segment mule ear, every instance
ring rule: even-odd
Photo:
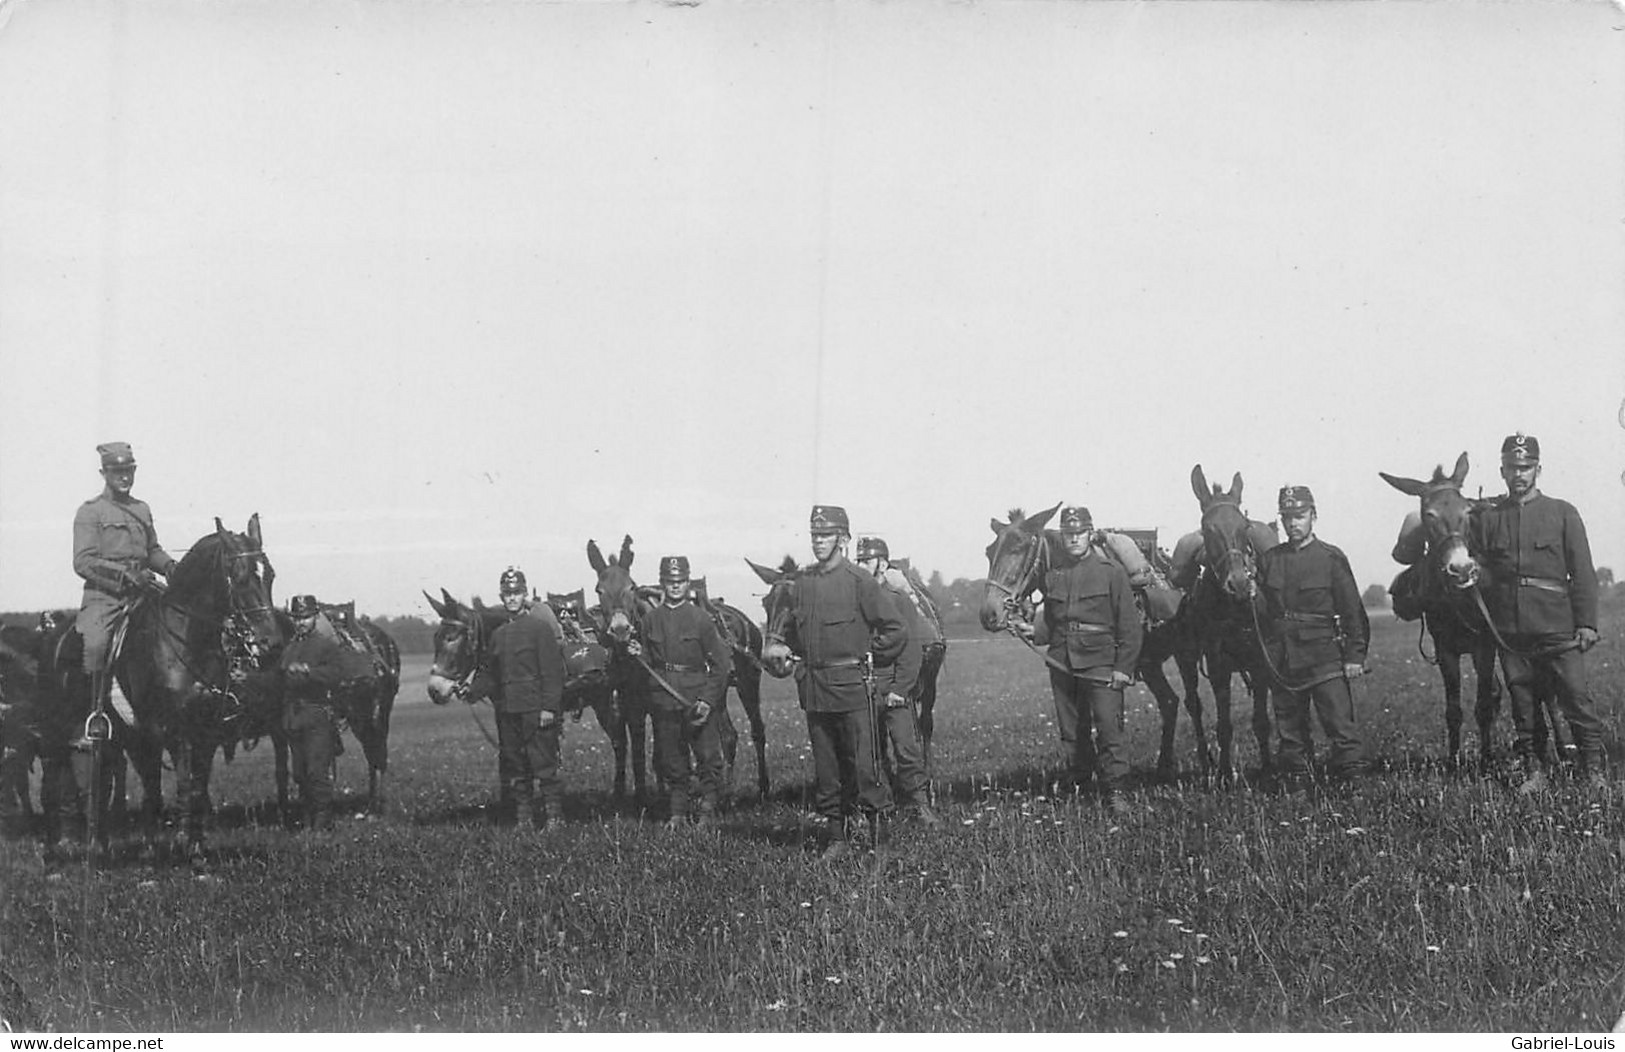
[[[1201,506],[1205,508],[1213,494],[1208,484],[1202,467],[1199,463],[1193,467],[1190,478],[1192,490]]]
[[[217,515],[214,519],[217,534],[223,534],[227,533],[222,521]]]
[[[1243,480],[1238,470],[1233,476],[1231,487],[1227,495],[1229,497],[1239,504],[1240,503],[1243,490]]]
[[[1426,484],[1419,480],[1402,477],[1398,477],[1379,471],[1379,476],[1390,485],[1401,492],[1411,496],[1420,496],[1424,491]]]
[[[256,547],[263,547],[260,520],[258,513],[253,513],[248,521],[247,535]]]
[[[589,539],[586,550],[589,565],[597,573],[602,574],[607,565],[603,556],[595,540]]]
[[[447,616],[447,606],[438,601],[426,591],[422,592],[437,616],[444,620]]]
[[[1468,453],[1464,450],[1458,458],[1450,477],[1451,481],[1459,488],[1463,484],[1469,469]]]
[[[745,561],[762,581],[770,586],[777,583],[783,576],[781,572],[755,563],[746,557]]]
[[[1046,510],[1029,517],[1023,521],[1023,526],[1031,532],[1037,532],[1043,529],[1052,516],[1056,513],[1061,505],[1061,501]]]
[[[618,565],[623,569],[629,569],[633,559],[633,552],[632,550],[633,540],[629,534],[624,536],[620,551],[620,557]]]

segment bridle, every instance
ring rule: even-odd
[[[469,619],[465,621],[454,617],[443,617],[441,623],[442,630],[455,630],[467,638],[470,653],[467,671],[460,676],[454,677],[436,661],[431,663],[430,675],[452,680],[454,684],[454,691],[461,693],[470,686],[484,660],[486,644],[483,615],[479,609],[468,606]]]
[[[1026,597],[1030,595],[1038,576],[1047,569],[1049,547],[1042,532],[1028,535],[1012,527],[1001,534],[994,544],[990,557],[990,573],[986,583],[988,587],[997,589],[1005,594],[1003,606],[1007,614],[1025,612],[1027,605]],[[1013,535],[1018,536],[1030,536],[1032,542],[1030,551],[1023,556],[1020,571],[1013,579],[1016,584],[1008,586],[994,577],[991,571],[1005,554],[1004,548]]]
[[[1202,521],[1205,550],[1207,529],[1211,514],[1222,508],[1233,508],[1243,517],[1243,528],[1240,532],[1241,542],[1240,546],[1232,542],[1227,544],[1217,564],[1208,557],[1207,566],[1214,579],[1214,583],[1222,590],[1233,568],[1239,563],[1241,571],[1251,588],[1256,589],[1257,577],[1256,556],[1246,530],[1247,521],[1238,504],[1230,501],[1216,501],[1203,510]]]
[[[259,578],[260,568],[265,568],[262,579],[263,595],[269,598],[275,570],[261,547],[255,546],[237,552],[215,551],[212,573],[220,590],[225,593],[226,613],[221,615],[199,611],[194,605],[176,599],[167,591],[155,599],[160,608],[177,612],[184,622],[196,621],[219,628],[219,649],[227,664],[227,686],[215,685],[190,659],[184,628],[178,629],[163,618],[157,618],[166,647],[194,679],[212,694],[224,696],[234,701],[229,685],[246,677],[247,673],[260,670],[268,653],[251,628],[254,615],[270,615],[273,609],[268,601],[242,606],[237,604],[235,583],[240,573],[233,568],[245,560],[251,564],[247,574]],[[121,642],[127,622],[120,626],[117,643]]]

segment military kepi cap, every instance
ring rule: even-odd
[[[679,555],[669,555],[661,557],[659,565],[659,579],[663,582],[683,581],[690,579],[690,565],[687,557]]]
[[[131,447],[127,442],[111,442],[97,445],[97,449],[101,459],[101,465],[103,469],[112,469],[135,468],[136,464]]]
[[[1092,530],[1092,517],[1088,508],[1083,506],[1066,506],[1061,509],[1059,523],[1059,530],[1063,533],[1076,533]]]
[[[305,594],[294,596],[291,601],[289,611],[291,616],[295,618],[304,618],[315,617],[319,612],[318,601],[314,595]]]
[[[1502,464],[1521,465],[1540,463],[1540,449],[1538,439],[1520,432],[1506,437],[1501,448]]]
[[[1278,496],[1278,512],[1283,513],[1297,513],[1315,510],[1315,502],[1311,490],[1306,486],[1294,485],[1281,486]]]
[[[871,558],[890,560],[888,544],[882,539],[877,537],[861,537],[857,543],[856,558],[860,561]]]
[[[502,574],[499,580],[499,594],[503,595],[528,593],[528,586],[524,572],[510,565]]]
[[[811,511],[809,522],[810,531],[814,533],[850,533],[850,527],[847,512],[843,507],[831,505],[814,505]]]

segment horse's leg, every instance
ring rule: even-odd
[[[647,740],[652,728],[647,694],[637,693],[628,708],[630,714],[628,724],[631,768],[634,795],[641,800],[647,796]],[[663,790],[665,784],[656,771],[657,789]]]
[[[945,660],[945,647],[934,646],[927,649],[920,676],[917,719],[923,759],[929,782],[932,755],[931,744],[934,731],[934,710],[937,693],[937,681]]]
[[[1447,735],[1446,763],[1453,769],[1459,764],[1461,729],[1463,718],[1461,699],[1462,679],[1460,665],[1461,653],[1442,642],[1436,634],[1433,638],[1437,665],[1443,682],[1445,697],[1445,723]]]
[[[1176,646],[1173,656],[1180,675],[1184,691],[1183,702],[1196,739],[1198,760],[1203,781],[1210,777],[1214,761],[1206,733],[1200,695],[1199,651],[1192,646]]]
[[[375,816],[383,816],[387,811],[386,780],[388,761],[388,745],[389,723],[394,699],[392,695],[381,699],[373,719],[367,726],[366,732],[358,735],[369,769],[369,790],[368,813]]]
[[[1248,686],[1253,702],[1252,726],[1258,749],[1261,775],[1268,777],[1273,771],[1271,748],[1272,725],[1270,715],[1268,672],[1263,669],[1255,669],[1251,674]]]
[[[1219,748],[1218,775],[1221,783],[1228,784],[1234,779],[1234,769],[1232,753],[1233,737],[1231,674],[1227,661],[1218,649],[1210,649],[1206,655],[1210,687],[1213,691],[1217,724],[1216,734]]]
[[[615,768],[613,792],[616,797],[624,797],[626,780],[626,757],[625,726],[612,690],[606,687],[602,689],[594,689],[588,699],[598,724],[605,734],[611,746]]]
[[[1143,653],[1138,669],[1142,680],[1155,698],[1161,722],[1161,731],[1156,776],[1161,781],[1173,781],[1177,776],[1177,766],[1174,756],[1174,749],[1179,707],[1179,699],[1165,675],[1159,655],[1156,651],[1148,654]]]
[[[754,665],[736,669],[736,689],[746,715],[756,759],[758,793],[763,799],[767,796],[769,789],[765,744],[765,726],[761,712],[761,670]]]
[[[1494,738],[1493,727],[1498,716],[1501,698],[1501,687],[1499,682],[1494,642],[1486,641],[1474,644],[1471,654],[1475,672],[1476,692],[1475,718],[1479,733],[1479,753],[1481,762],[1489,762],[1493,756]]]
[[[215,746],[211,737],[200,729],[188,744],[188,748],[191,753],[191,794],[187,817],[187,827],[191,845],[190,856],[195,867],[203,863],[203,847],[206,837],[206,822],[212,807],[210,795],[210,784]]]

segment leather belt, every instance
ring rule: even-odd
[[[1556,579],[1540,577],[1521,576],[1517,579],[1519,585],[1566,595],[1570,592],[1568,582]]]
[[[1334,615],[1289,611],[1280,614],[1280,620],[1314,624],[1335,624]]]
[[[1111,626],[1103,624],[1075,621],[1067,621],[1065,625],[1066,632],[1087,632],[1091,631],[1098,632],[1102,631],[1107,632],[1113,631]]]
[[[815,670],[822,670],[851,667],[860,667],[863,663],[861,659],[853,658],[829,662],[815,663],[809,663],[808,668]]]
[[[706,672],[705,668],[691,666],[682,664],[666,662],[661,664],[661,670],[668,672]]]

